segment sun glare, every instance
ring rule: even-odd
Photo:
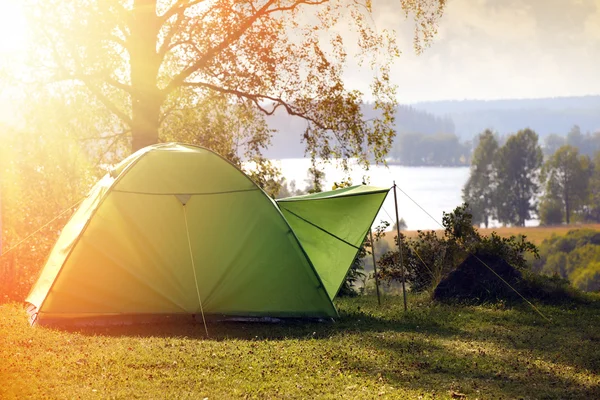
[[[4,58],[20,51],[25,46],[27,37],[26,20],[23,8],[22,1],[18,0],[0,0],[0,58]]]

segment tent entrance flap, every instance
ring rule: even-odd
[[[362,185],[326,192],[277,200],[279,207],[310,258],[325,286],[328,294],[331,299],[335,297],[345,278],[348,271],[358,252],[390,189]]]

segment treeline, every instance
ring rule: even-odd
[[[600,222],[600,133],[582,135],[578,127],[574,127],[564,141],[555,147],[550,147],[547,142],[544,151],[539,143],[538,135],[531,129],[524,129],[508,137],[503,145],[500,145],[497,135],[488,129],[478,136],[478,144],[472,156],[471,171],[469,178],[463,189],[463,199],[470,207],[474,223],[488,225],[493,219],[504,225],[524,226],[527,220],[538,218],[542,225],[550,225],[577,222]]]
[[[491,127],[502,135],[517,131],[523,127],[529,127],[538,133],[542,138],[554,133],[567,132],[576,121],[584,131],[589,130],[593,131],[600,128],[600,96],[582,96],[578,97],[570,97],[527,99],[482,100],[463,100],[428,102],[414,104],[414,108],[436,115],[443,115],[453,120],[455,131],[462,139],[470,139],[487,128]]]
[[[408,166],[465,166],[470,164],[472,144],[469,142],[462,143],[456,135],[451,133],[423,134],[421,133],[399,133],[389,154],[391,159],[389,164],[398,164]]]
[[[544,142],[543,149],[545,156],[552,156],[561,146],[568,145],[577,148],[581,154],[589,156],[591,159],[600,149],[600,131],[593,133],[590,132],[582,133],[581,129],[578,125],[574,125],[570,130],[566,136],[555,134],[551,134],[545,137]]]
[[[439,132],[444,132],[446,136],[455,136],[455,128],[453,120],[448,117],[439,117],[427,112],[404,105],[400,105],[396,108],[394,129],[397,134],[393,148],[398,149],[399,139],[406,135],[418,135],[428,139],[430,144],[435,145],[439,143],[439,137],[435,139]],[[277,110],[275,114],[266,118],[269,128],[278,132],[271,137],[271,145],[264,151],[264,155],[271,159],[294,158],[301,158],[305,156],[301,139],[306,129],[306,121],[298,117],[289,116],[284,110]],[[370,120],[379,116],[372,103],[365,103],[362,107],[363,116],[365,120]],[[425,140],[421,143],[425,145],[429,142]],[[395,155],[389,155],[394,158],[399,158]]]

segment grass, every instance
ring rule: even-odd
[[[490,233],[495,232],[502,237],[508,237],[512,235],[526,235],[529,241],[536,245],[540,245],[544,239],[548,238],[555,234],[559,236],[565,235],[569,230],[588,228],[586,229],[600,230],[600,224],[580,224],[576,225],[539,226],[535,227],[510,227],[488,228],[478,228],[478,231],[483,235],[489,235]],[[384,240],[388,241],[390,245],[394,245],[394,241],[395,231],[387,231]],[[408,237],[416,237],[419,231],[410,230],[402,232]],[[439,235],[443,235],[443,230],[435,230]]]
[[[381,309],[373,296],[338,300],[341,317],[336,323],[308,323],[290,322],[281,324],[223,323],[209,325],[210,338],[205,337],[203,326],[198,324],[135,326],[100,328],[71,332],[28,326],[24,312],[18,304],[0,305],[0,398],[124,398],[162,399],[293,398],[455,398],[592,399],[600,396],[600,298],[587,305],[545,306],[540,309],[554,322],[546,322],[528,308],[505,308],[497,306],[462,307],[433,304],[425,297],[411,298],[409,313],[401,312],[401,298],[386,298]]]

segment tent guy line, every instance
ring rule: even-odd
[[[202,302],[197,279],[195,263],[189,231],[186,206],[187,200],[184,201],[178,198],[182,203],[184,213],[184,217],[186,232],[187,239],[191,262],[195,285],[197,295],[200,309],[203,323],[207,337],[209,337],[206,321],[202,304]]]
[[[471,255],[489,270],[505,284],[518,295],[537,313],[545,320],[552,323],[552,320],[544,315],[541,311],[515,288],[486,263],[482,260],[475,254],[466,249],[462,243],[456,242],[470,255]],[[416,205],[426,214],[437,224],[444,230],[444,226],[428,212],[417,202],[404,191],[396,185],[399,191],[403,193],[406,197]],[[502,258],[508,264],[512,266],[508,261]]]
[[[64,215],[70,210],[78,206],[85,198],[85,196],[75,203],[62,211],[53,218],[28,235],[4,252],[0,253],[0,258],[4,256],[15,249],[49,225]]]

